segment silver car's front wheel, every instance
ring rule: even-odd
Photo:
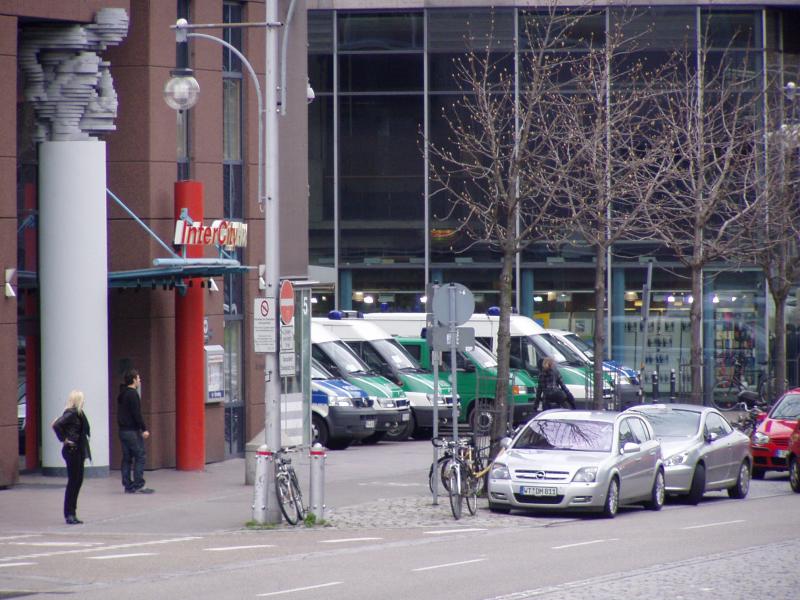
[[[749,491],[751,476],[750,466],[747,460],[743,460],[740,466],[739,474],[735,485],[728,489],[728,493],[731,498],[740,499],[745,498]]]
[[[614,518],[618,512],[619,504],[619,484],[617,478],[612,478],[607,491],[606,499],[602,514],[607,518]]]

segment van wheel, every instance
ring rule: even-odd
[[[493,416],[489,408],[491,405],[489,400],[478,400],[471,405],[468,417],[468,421],[471,431],[478,434],[487,434],[490,432],[493,418]]]
[[[394,441],[402,441],[407,440],[413,430],[415,421],[413,414],[410,410],[409,415],[409,420],[405,422],[401,422],[387,430],[385,436],[387,440]]]
[[[312,416],[312,440],[314,443],[318,443],[325,447],[329,447],[330,439],[328,427],[324,420],[320,415],[313,413]]]

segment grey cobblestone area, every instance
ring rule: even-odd
[[[490,513],[486,499],[479,499],[477,515],[469,515],[465,504],[461,520],[456,521],[453,517],[448,498],[441,495],[438,505],[432,505],[432,496],[417,497],[386,498],[340,508],[332,507],[325,509],[325,520],[333,527],[342,529],[377,528],[442,527],[496,527],[513,526],[517,527],[532,526],[543,526],[555,521],[562,522],[564,518],[546,518],[519,513],[508,515]]]
[[[764,597],[786,600],[799,597],[800,573],[797,568],[797,558],[800,554],[800,540],[759,546],[707,556],[703,558],[655,565],[651,567],[551,586],[531,589],[485,600],[522,600],[532,598],[545,598],[549,600],[618,600],[622,598],[646,598],[650,600],[683,600],[712,599],[741,600]]]

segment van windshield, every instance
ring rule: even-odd
[[[312,348],[312,356],[318,360],[326,368],[335,373],[338,371],[344,375],[363,375],[370,374],[371,370],[344,342],[338,340],[314,344]]]
[[[580,351],[588,357],[588,358],[593,359],[594,353],[592,346],[587,343],[581,337],[574,333],[568,333],[564,335],[568,340],[571,343]]]
[[[468,357],[481,367],[486,369],[495,368],[497,367],[497,361],[495,355],[483,345],[476,341],[474,347],[465,349],[464,352]]]
[[[384,362],[388,364],[393,371],[412,372],[425,372],[417,361],[394,339],[379,339],[368,342],[380,356]]]
[[[583,366],[589,362],[585,355],[581,355],[571,348],[565,342],[554,335],[547,333],[549,334],[542,334],[553,347],[558,350],[565,359],[564,362],[571,366]],[[557,359],[557,362],[563,362]]]

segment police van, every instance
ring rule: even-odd
[[[424,368],[388,333],[376,324],[368,321],[354,311],[331,311],[327,318],[313,318],[314,322],[321,325],[342,339],[372,370],[398,385],[403,389],[410,403],[411,418],[405,431],[389,432],[386,437],[399,441],[411,435],[418,438],[429,437],[433,432],[434,398],[434,381],[430,370]],[[439,425],[446,425],[451,418],[453,400],[450,384],[445,380],[441,380],[439,387]]]

